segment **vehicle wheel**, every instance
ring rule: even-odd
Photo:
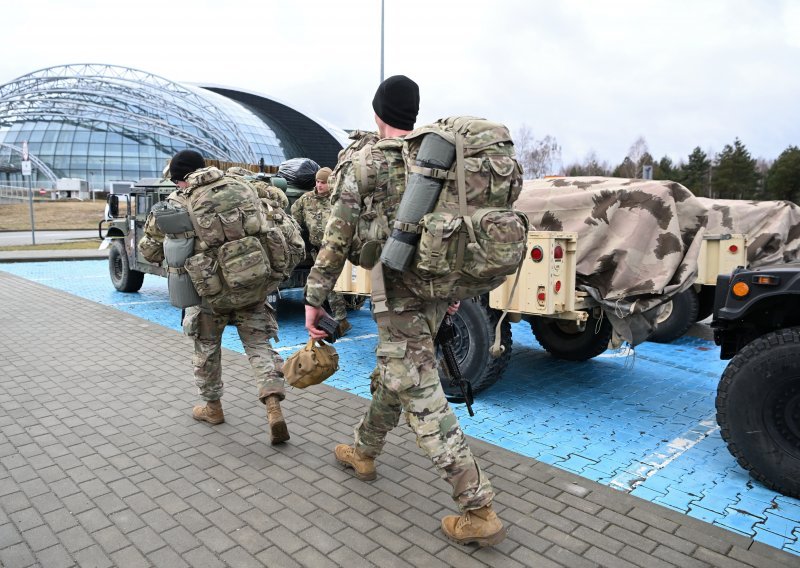
[[[684,335],[697,320],[699,304],[698,295],[692,287],[672,297],[673,298],[664,307],[664,309],[656,321],[655,329],[646,340],[661,343],[668,343]]]
[[[800,328],[792,328],[769,333],[749,343],[729,363],[719,383],[716,400],[717,419],[723,439],[738,463],[754,477],[770,488],[791,497],[800,498]]]
[[[541,317],[532,317],[530,321],[532,331],[537,340],[546,351],[556,358],[573,361],[582,361],[590,359],[602,353],[607,349],[613,333],[613,327],[607,318],[600,316],[600,320],[591,311],[588,320],[584,322]]]
[[[123,241],[115,238],[109,250],[109,271],[112,283],[117,290],[123,292],[136,292],[141,289],[144,278],[144,273],[130,268],[129,261]]]
[[[358,295],[346,294],[345,296],[344,294],[346,309],[356,311],[361,309],[364,305],[369,296],[365,295]]]
[[[473,395],[486,389],[499,380],[507,366],[511,355],[511,328],[507,318],[501,326],[501,345],[505,348],[503,354],[496,358],[492,357],[489,351],[495,339],[495,329],[501,312],[488,307],[488,297],[478,297],[461,302],[459,310],[451,317],[455,328],[455,337],[453,341],[453,350],[462,376],[471,383]],[[460,389],[449,386],[449,379],[440,371],[440,376],[445,395],[449,398],[462,398]],[[442,361],[441,353],[436,355]]]

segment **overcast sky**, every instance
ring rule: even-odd
[[[551,134],[561,146],[564,163],[583,160],[591,152],[616,166],[639,136],[644,137],[653,156],[684,160],[696,145],[711,155],[739,137],[755,158],[775,159],[788,145],[800,145],[800,0],[490,0],[385,0],[384,77],[404,73],[419,83],[422,95],[418,125],[448,115],[473,114],[506,123],[515,132],[526,123],[537,139]],[[158,0],[69,0],[5,0],[2,11],[0,84],[45,67],[79,63],[104,63],[135,68],[181,82],[218,84],[250,90],[275,98],[341,128],[375,129],[371,101],[381,73],[381,0]]]

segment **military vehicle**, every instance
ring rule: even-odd
[[[781,264],[749,269],[738,269],[728,275],[720,275],[717,282],[712,325],[715,341],[720,347],[720,359],[730,360],[719,382],[715,404],[722,437],[731,453],[742,467],[763,484],[788,496],[800,498],[800,264]]]

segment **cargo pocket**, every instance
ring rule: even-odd
[[[221,221],[214,212],[197,216],[198,231],[198,235],[203,242],[210,248],[216,247],[222,244],[225,240],[225,235],[223,230]]]
[[[526,249],[526,237],[527,227],[523,217],[516,212],[510,210],[494,209],[479,209],[472,217],[473,225],[476,230],[477,245],[470,244],[466,251],[463,271],[477,279],[485,279],[506,276],[515,272],[521,261]]]
[[[257,286],[264,283],[269,273],[268,261],[263,247],[256,237],[249,236],[232,242],[227,242],[218,249],[218,261],[225,281],[232,290]]]
[[[420,376],[415,364],[406,357],[407,347],[407,341],[381,341],[377,347],[376,352],[382,383],[389,391],[399,392],[416,387],[420,384]]]
[[[217,262],[210,256],[203,253],[199,253],[188,258],[185,263],[184,266],[197,292],[201,297],[206,296],[212,296],[222,291],[222,282],[219,277]]]
[[[518,167],[517,162],[508,156],[493,156],[487,160],[489,165],[489,195],[486,204],[490,206],[504,207],[516,199],[512,195],[512,190],[515,178],[515,171]]]
[[[244,238],[246,235],[243,222],[242,213],[238,207],[224,212],[220,212],[218,216],[221,222],[225,238],[228,241],[234,241]]]
[[[424,279],[434,278],[448,274],[453,270],[457,252],[459,230],[462,224],[462,218],[448,213],[427,213],[420,221],[421,234],[416,253],[416,271]]]

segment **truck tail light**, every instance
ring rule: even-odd
[[[530,255],[532,260],[537,263],[542,261],[544,256],[543,249],[537,245],[532,248]]]
[[[554,248],[553,253],[553,257],[555,260],[559,260],[563,259],[563,255],[564,255],[562,246],[558,245],[557,244]]]
[[[733,244],[729,246],[728,249],[730,253],[734,254],[738,252],[738,246],[734,244]]]
[[[561,287],[561,281],[559,280],[557,280],[554,285],[554,289],[555,293],[558,293],[560,291]]]

